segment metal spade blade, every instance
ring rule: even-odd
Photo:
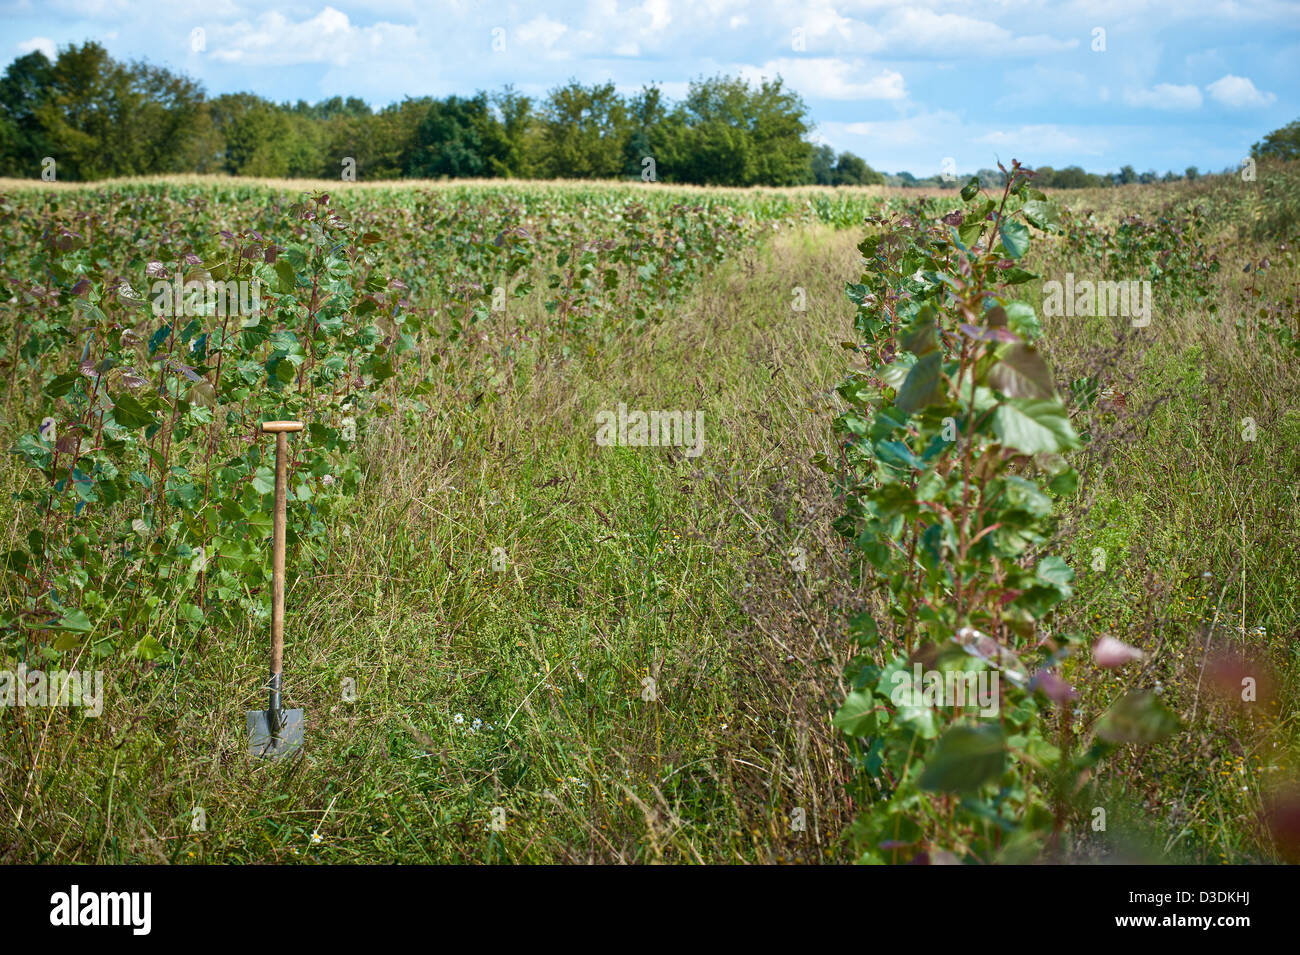
[[[258,757],[279,758],[289,755],[302,746],[305,727],[304,711],[300,709],[280,709],[278,713],[277,727],[273,730],[271,723],[272,710],[246,711],[249,742],[249,754]]]

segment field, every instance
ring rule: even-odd
[[[56,187],[0,180],[0,380],[4,381],[0,476],[0,669],[103,671],[102,709],[0,707],[0,862],[495,862],[760,863],[1078,861],[1249,863],[1296,859],[1300,621],[1300,303],[1295,166],[1261,167],[1257,183],[1225,177],[1013,199],[887,189],[702,189],[635,183],[407,183],[384,186],[185,177]],[[1052,677],[1007,696],[994,750],[958,747],[968,714],[950,707],[884,706],[871,687],[934,643],[975,625]],[[291,441],[285,695],[308,714],[307,745],[292,761],[249,757],[244,712],[263,706],[270,607],[270,440],[255,433],[258,421],[294,417],[310,425]],[[997,360],[1024,373],[988,400],[1061,400],[1057,445],[974,459],[1013,443],[971,438],[979,389],[960,383]],[[985,554],[966,536],[936,544],[925,514],[969,515],[969,494],[924,496],[929,467],[942,479],[1022,491],[1018,543],[1004,540],[1011,517],[987,528],[1002,550]],[[1149,281],[1151,316],[1050,314],[1048,282]],[[1002,307],[1031,349],[993,354],[996,323],[978,306],[962,330],[939,315],[940,347],[903,332],[906,303],[970,301]],[[661,447],[598,440],[598,420],[623,406],[701,422],[695,439]],[[972,406],[953,451],[922,452],[925,430],[947,427],[938,392],[918,399],[913,369],[941,351],[955,406]],[[196,285],[159,312],[158,294],[177,279],[260,284],[260,309],[234,314]],[[873,428],[913,403],[901,444]],[[890,526],[901,547],[875,549],[874,520]],[[1124,646],[1116,663],[1095,647],[1105,634]],[[983,254],[972,275],[943,265]],[[1001,218],[1018,201],[1026,226]],[[1012,672],[985,652],[978,666]]]

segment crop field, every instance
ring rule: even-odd
[[[923,192],[882,187],[730,189],[616,182],[323,182],[180,176],[69,184],[0,179],[0,671],[100,675],[82,706],[0,707],[0,863],[710,863],[1103,862],[1267,863],[1300,860],[1300,217],[1300,163],[1261,164],[1255,181],[1229,175],[1103,189],[1043,190],[1015,163],[1000,187]],[[307,426],[289,437],[284,703],[307,714],[303,749],[282,761],[249,756],[245,714],[264,705],[270,618],[275,443],[258,425],[286,418]],[[56,692],[42,680],[0,692]]]

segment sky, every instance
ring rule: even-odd
[[[247,90],[280,102],[357,95],[377,107],[409,96],[467,94],[507,85],[537,97],[572,78],[587,83],[612,81],[627,95],[655,82],[673,99],[683,96],[691,79],[723,73],[757,79],[779,75],[804,98],[816,127],[810,138],[860,155],[879,171],[932,175],[953,167],[964,173],[1016,158],[1031,165],[1080,165],[1092,172],[1135,169],[1215,171],[1236,166],[1261,136],[1300,117],[1300,0],[1077,0],[1071,3],[1042,0],[850,0],[762,0],[578,0],[519,3],[459,0],[377,0],[288,3],[227,0],[0,0],[0,59],[5,63],[36,48],[52,56],[64,45],[97,40],[118,60],[143,60],[194,77],[211,95]]]

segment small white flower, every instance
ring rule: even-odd
[[[313,832],[311,835],[311,840],[312,844],[317,844],[322,843],[323,839],[319,832]]]
[[[453,720],[455,724],[459,725],[464,723],[464,717],[462,713],[458,713],[454,715]]]
[[[333,475],[329,474],[325,474],[322,479],[322,484],[326,487],[332,486],[335,482]]]

